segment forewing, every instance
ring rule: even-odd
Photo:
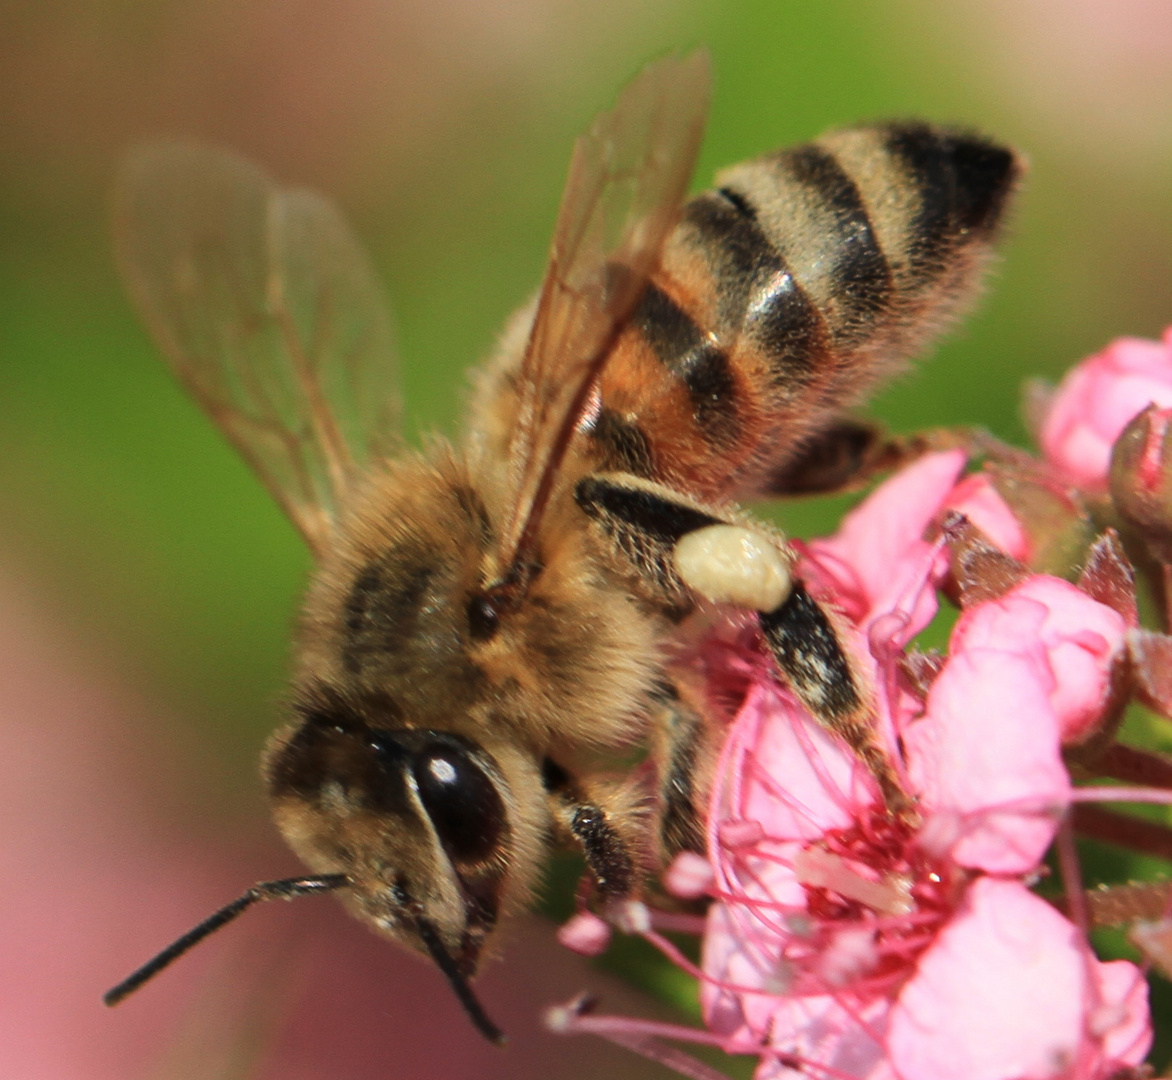
[[[639,299],[678,213],[693,173],[706,115],[710,82],[708,53],[700,51],[683,58],[668,58],[649,65],[623,92],[612,111],[602,114],[576,143],[535,317],[520,371],[520,400],[510,453],[513,512],[504,536],[505,563],[513,574],[526,562],[559,467],[588,404],[591,390],[623,325]]]
[[[385,300],[370,261],[337,209],[313,192],[280,188],[254,164],[227,153],[197,145],[155,144],[138,149],[125,163],[116,190],[115,223],[118,264],[139,311],[177,375],[257,472],[317,554],[323,549],[333,518],[366,459],[385,448],[397,431],[398,407],[391,329]]]

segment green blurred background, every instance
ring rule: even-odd
[[[107,215],[109,181],[120,155],[137,140],[160,135],[194,136],[225,144],[259,160],[280,177],[319,188],[343,205],[376,258],[396,314],[409,433],[453,429],[468,367],[489,348],[503,319],[538,283],[572,139],[646,58],[704,42],[714,54],[715,98],[697,185],[716,168],[836,125],[872,117],[919,116],[976,126],[1025,150],[1032,166],[1001,265],[980,308],[923,367],[884,394],[875,409],[896,429],[977,422],[1014,441],[1026,438],[1018,413],[1019,384],[1029,375],[1052,377],[1117,334],[1156,336],[1172,319],[1172,10],[1166,0],[898,0],[726,0],[722,2],[525,0],[10,0],[0,3],[0,527],[0,567],[110,679],[131,687],[147,703],[126,721],[126,740],[146,739],[169,769],[142,804],[209,838],[266,835],[255,761],[282,686],[288,629],[309,560],[292,528],[168,375],[133,316],[112,270]],[[828,512],[803,507],[787,517],[799,532],[826,527]]]

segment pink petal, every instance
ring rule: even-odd
[[[874,781],[849,750],[827,733],[774,682],[755,683],[730,732],[725,781],[717,786],[712,808],[719,842],[714,857],[714,893],[723,900],[710,906],[704,941],[702,1002],[709,1025],[726,1035],[744,1025],[765,1031],[777,1006],[776,998],[792,989],[793,973],[782,959],[784,948],[802,931],[792,919],[804,917],[808,897],[793,868],[804,843],[819,838],[829,830],[849,827],[875,799]],[[712,986],[712,982],[732,983],[747,993],[735,994]]]
[[[929,691],[926,717],[910,725],[904,736],[909,773],[921,796],[930,831],[937,827],[931,815],[942,815],[959,823],[951,854],[960,865],[1002,873],[1026,873],[1037,865],[1052,840],[1058,817],[1069,800],[1070,784],[1059,751],[1057,720],[1048,698],[1049,684],[1042,681],[1034,659],[986,648],[972,648],[951,657]]]
[[[701,983],[701,999],[708,1028],[726,1037],[725,1047],[731,1052],[760,1053],[763,1046],[800,1060],[808,1071],[800,1073],[765,1053],[755,1077],[839,1076],[872,1080],[889,1080],[894,1076],[886,1060],[884,1041],[891,1002],[884,997],[862,1002],[846,994],[839,996],[828,994],[805,995],[792,993],[781,978],[771,988],[741,950],[731,950],[719,968],[724,978],[740,986],[758,985],[770,993],[736,993]],[[712,969],[709,935],[705,939],[705,971]]]
[[[710,906],[702,950],[701,965],[706,977],[700,984],[700,999],[707,1026],[719,1034],[734,1036],[741,1030],[760,1032],[766,1030],[777,1000],[791,989],[790,973],[782,961],[782,950],[787,937],[780,917],[772,932],[755,917],[753,906],[717,903]]]
[[[951,646],[954,654],[970,648],[987,647],[1033,655],[1043,664],[1050,684],[1048,696],[1057,716],[1064,740],[1076,739],[1088,733],[1100,719],[1109,695],[1113,665],[1124,649],[1127,627],[1122,615],[1091,598],[1067,581],[1044,575],[1034,575],[1000,599],[982,604],[964,613],[954,629]]]
[[[765,1077],[785,1077],[789,1080],[808,1080],[812,1077],[848,1077],[852,1080],[894,1080],[896,1075],[889,1062],[884,1043],[891,1001],[881,998],[862,1003],[843,995],[778,998],[768,1018],[769,1048],[799,1059],[804,1069],[780,1071],[780,1063],[771,1063],[774,1071],[767,1071],[765,1058],[755,1075],[755,1080]]]
[[[1145,1059],[1151,1046],[1153,1034],[1148,1001],[1148,984],[1139,968],[1126,960],[1094,964],[1099,1000],[1088,1018],[1089,1035],[1099,1042],[1104,1065],[1101,1070],[1105,1076],[1124,1066],[1139,1066]]]
[[[955,656],[971,649],[989,649],[1032,657],[1037,660],[1048,683],[1053,680],[1046,664],[1042,631],[1047,618],[1047,609],[1045,602],[1012,591],[1001,598],[979,604],[963,612],[956,622],[950,641],[950,652]]]
[[[759,822],[765,836],[775,840],[814,840],[830,829],[850,826],[859,807],[869,805],[875,800],[873,780],[851,752],[818,724],[782,689],[770,681],[755,685],[737,717],[731,738],[743,739],[746,752],[739,765],[742,800],[738,808],[717,808],[722,820]]]
[[[893,610],[924,574],[924,561],[930,551],[922,536],[939,511],[965,463],[966,455],[960,450],[926,455],[885,482],[845,519],[835,536],[811,542],[808,551],[833,580],[838,601],[859,623],[865,623],[869,615]],[[937,608],[933,591],[921,590],[921,604],[916,608],[914,633],[927,624]]]
[[[1038,1080],[1065,1075],[1084,1049],[1084,1005],[1087,994],[1087,956],[1076,929],[1052,907],[1017,882],[983,878],[971,885],[964,905],[921,959],[916,974],[904,987],[891,1014],[888,1048],[893,1066],[902,1080]]]

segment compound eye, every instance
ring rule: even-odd
[[[494,853],[506,825],[504,804],[493,780],[470,753],[460,747],[432,742],[413,755],[412,770],[421,802],[449,856],[457,862],[478,862]]]

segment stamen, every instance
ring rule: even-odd
[[[593,1034],[639,1054],[692,1080],[727,1080],[726,1075],[715,1070],[683,1051],[660,1043],[659,1037],[680,1039],[699,1044],[724,1047],[728,1041],[721,1036],[696,1029],[611,1015],[596,1016],[589,1014],[596,1004],[594,997],[584,994],[563,1005],[548,1009],[545,1014],[545,1026],[556,1034]]]
[[[846,860],[824,849],[810,848],[798,852],[794,859],[794,872],[799,882],[805,886],[830,890],[848,900],[853,900],[881,914],[896,916],[909,915],[914,909],[911,879],[904,875],[886,875],[882,880],[873,880],[865,877]]]

